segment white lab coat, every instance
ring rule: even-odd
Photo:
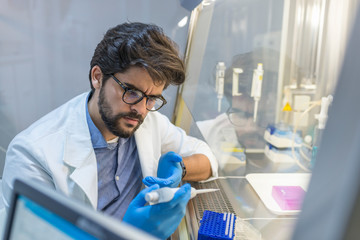
[[[98,197],[97,164],[86,119],[85,103],[88,92],[78,96],[56,109],[37,121],[28,128],[16,136],[10,144],[8,149],[3,176],[3,197],[5,206],[8,207],[10,202],[12,185],[15,178],[21,178],[27,180],[37,180],[71,197],[91,206],[96,210]],[[143,176],[156,176],[158,161],[161,155],[169,151],[174,151],[185,157],[197,153],[205,154],[210,160],[213,177],[217,175],[217,162],[210,149],[204,142],[186,135],[183,130],[175,126],[163,115],[157,112],[149,112],[143,123],[135,133],[135,138],[139,155]]]

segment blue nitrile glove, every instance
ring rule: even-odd
[[[190,198],[191,192],[191,186],[188,184],[183,185],[175,194],[173,199],[168,202],[144,206],[146,203],[145,194],[159,188],[160,187],[156,184],[141,191],[133,200],[130,204],[124,216],[123,221],[132,225],[161,239],[166,239],[175,231],[185,214],[187,204]]]
[[[157,184],[161,187],[177,187],[179,184],[181,180],[182,176],[182,169],[179,162],[183,161],[182,160],[182,157],[174,152],[168,152],[160,157],[160,158],[157,171],[157,177],[148,176],[143,179],[143,183],[147,186],[151,186],[152,185]]]

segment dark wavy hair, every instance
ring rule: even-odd
[[[90,64],[90,71],[89,76],[91,89],[94,90],[91,81],[91,70],[95,65],[99,66],[103,74],[103,82],[110,78],[110,75],[118,72],[123,73],[131,67],[134,66],[142,67],[147,70],[155,85],[160,85],[165,84],[165,88],[170,84],[175,85],[179,85],[183,83],[185,79],[184,62],[179,56],[178,46],[170,38],[166,36],[161,28],[155,25],[135,22],[121,24],[108,30],[101,41],[96,48]]]

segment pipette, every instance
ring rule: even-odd
[[[170,201],[173,199],[175,192],[180,188],[175,188],[163,187],[150,192],[145,195],[145,200],[151,205]],[[214,192],[219,190],[221,189],[199,189],[191,188],[191,195],[190,199],[194,197],[198,194]]]
[[[256,122],[257,118],[258,105],[261,97],[261,93],[263,76],[264,70],[263,72],[263,67],[262,63],[258,63],[257,67],[254,71],[252,83],[251,93],[251,97],[253,97],[255,102],[254,105],[254,112],[253,121]]]
[[[226,70],[225,63],[223,62],[219,62],[216,67],[216,87],[218,102],[218,112],[221,112],[221,102],[224,95],[224,86],[225,68]]]

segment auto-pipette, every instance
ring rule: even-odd
[[[145,200],[151,205],[170,201],[173,199],[175,192],[180,188],[175,188],[163,187],[150,192],[145,195]],[[199,189],[191,188],[191,195],[190,199],[194,197],[198,194],[214,192],[219,190],[221,189]]]
[[[224,95],[224,83],[225,71],[226,67],[224,62],[219,62],[216,67],[216,87],[218,102],[218,112],[222,111],[221,110],[221,102]]]
[[[256,122],[257,118],[258,105],[261,97],[262,82],[263,78],[263,74],[264,72],[262,63],[258,63],[257,67],[254,71],[252,83],[251,92],[251,97],[253,97],[255,102],[254,105],[254,114],[253,121]]]

